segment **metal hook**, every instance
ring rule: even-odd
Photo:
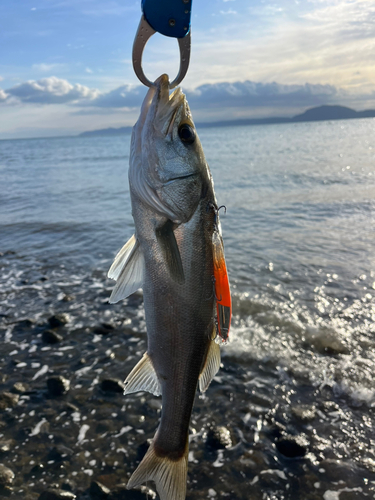
[[[156,32],[145,19],[143,14],[134,40],[132,56],[134,70],[139,80],[146,86],[150,87],[154,84],[145,75],[142,66],[142,55],[146,44],[150,37],[156,33]],[[170,90],[175,87],[182,81],[186,74],[189,66],[191,45],[191,33],[190,31],[182,38],[177,38],[180,52],[180,68],[177,76],[169,85]]]

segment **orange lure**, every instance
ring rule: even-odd
[[[227,342],[228,338],[231,321],[231,316],[232,310],[230,288],[226,265],[223,244],[221,236],[217,230],[215,230],[212,237],[213,249],[214,277],[214,282],[217,310],[218,333],[222,340],[222,342]]]

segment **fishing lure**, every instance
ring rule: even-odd
[[[220,222],[218,216],[219,208],[212,204],[211,207],[215,212],[214,229],[212,239],[214,274],[213,280],[214,284],[217,315],[217,331],[220,342],[226,344],[228,341],[232,311],[230,287],[224,252],[224,247],[220,227]]]

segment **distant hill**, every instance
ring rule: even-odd
[[[302,113],[290,118],[286,117],[275,117],[252,119],[242,119],[201,123],[196,124],[198,128],[219,127],[230,126],[251,125],[274,124],[333,120],[354,119],[375,117],[375,110],[366,110],[358,112],[350,108],[336,105],[322,105],[322,106],[311,108]],[[99,130],[84,132],[78,135],[81,137],[87,137],[120,135],[131,132],[132,127],[123,127],[119,128],[110,128]]]
[[[79,137],[86,137],[105,136],[120,135],[131,132],[132,131],[132,127],[128,126],[126,127],[114,128],[110,128],[91,131],[87,131],[80,134],[79,133]]]

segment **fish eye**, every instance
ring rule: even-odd
[[[178,130],[178,134],[182,142],[186,144],[191,144],[195,142],[196,136],[195,129],[190,125],[186,123],[184,123],[180,125]]]

